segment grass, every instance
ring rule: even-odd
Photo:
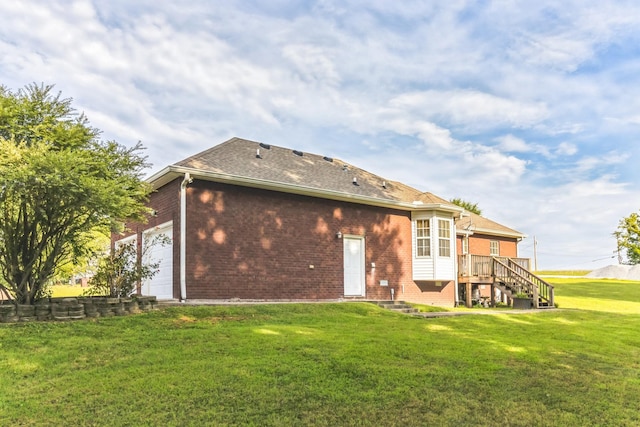
[[[614,280],[606,279],[582,279],[556,278],[551,281],[555,285],[557,298],[561,308],[568,308],[624,314],[640,314],[640,282]]]
[[[78,285],[53,285],[51,287],[52,297],[75,297],[83,295],[81,294],[88,288],[84,288]]]
[[[639,425],[640,421],[640,283],[575,279],[553,279],[562,310],[530,314],[423,319],[401,315],[364,303],[266,305],[211,307],[177,307],[134,316],[67,323],[33,323],[0,325],[0,425],[252,425],[269,426],[292,425],[489,425],[534,426]]]
[[[571,276],[580,277],[585,275],[591,272],[591,270],[542,270],[540,271],[536,271],[535,274],[541,276]]]

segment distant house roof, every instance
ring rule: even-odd
[[[324,198],[406,210],[436,209],[451,212],[456,215],[465,210],[429,192],[422,192],[407,185],[378,176],[338,159],[238,138],[233,138],[225,142],[176,163],[151,176],[148,180],[156,189],[188,172],[194,178]],[[496,229],[521,234],[486,219],[494,225]]]

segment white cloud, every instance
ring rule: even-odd
[[[637,208],[638,195],[628,183],[640,179],[634,167],[640,154],[635,146],[640,102],[640,65],[631,46],[640,38],[640,4],[575,0],[560,3],[548,0],[523,5],[512,2],[357,2],[324,0],[311,5],[261,4],[200,1],[183,4],[156,2],[45,1],[0,2],[0,82],[16,89],[31,81],[53,83],[108,136],[129,144],[142,139],[157,168],[236,135],[335,156],[447,198],[458,197],[478,201],[490,217],[532,235],[537,234],[546,247],[554,247],[560,255],[594,251],[609,244],[609,235],[619,216]]]
[[[521,102],[476,91],[466,90],[440,91],[431,90],[427,91],[410,93],[401,95],[391,100],[391,105],[398,108],[405,108],[415,112],[419,112],[428,118],[439,119],[456,126],[460,126],[468,130],[478,131],[507,126],[518,128],[529,127],[545,119],[548,114],[546,107],[541,103]]]
[[[549,66],[554,67],[566,72],[573,72],[584,62],[593,56],[593,45],[588,41],[578,39],[572,34],[565,34],[557,35],[523,36],[517,48],[517,53],[513,53],[521,60],[537,66]]]
[[[571,156],[577,153],[578,149],[576,145],[572,143],[565,142],[561,142],[557,147],[555,150],[555,153],[562,156]]]
[[[601,167],[621,164],[628,160],[629,156],[628,154],[613,152],[608,153],[604,153],[597,157],[593,156],[585,157],[577,161],[575,171],[578,172],[588,172]]]
[[[510,134],[495,139],[499,142],[498,148],[505,151],[510,152],[518,152],[525,153],[534,151],[534,148],[521,139]]]
[[[510,134],[509,134],[495,138],[495,141],[498,142],[497,148],[503,151],[511,153],[535,153],[540,154],[548,158],[554,158],[560,156],[573,156],[579,151],[575,144],[564,142],[559,143],[556,147],[549,147],[543,144],[529,143],[522,139]]]
[[[335,86],[339,83],[340,77],[337,72],[333,60],[329,58],[329,54],[325,49],[309,45],[289,45],[284,47],[283,52],[283,56],[291,61],[294,65],[297,71],[296,75],[303,80],[312,84]]]

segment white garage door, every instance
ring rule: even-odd
[[[159,299],[173,299],[173,228],[172,221],[145,231],[143,234],[143,263],[159,263],[159,271],[150,279],[146,279],[142,284],[141,294],[146,295],[151,295],[155,296]]]

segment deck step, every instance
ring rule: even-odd
[[[404,313],[406,314],[419,312],[419,310],[406,303],[403,301],[379,301],[375,304],[379,306],[379,307],[400,313]]]
[[[376,304],[380,307],[388,309],[397,309],[412,308],[412,306],[408,304],[391,304],[385,303],[383,304]]]
[[[414,308],[403,308],[395,309],[397,308],[392,308],[391,310],[396,312],[408,314],[413,313],[418,313],[419,311],[418,309]]]

